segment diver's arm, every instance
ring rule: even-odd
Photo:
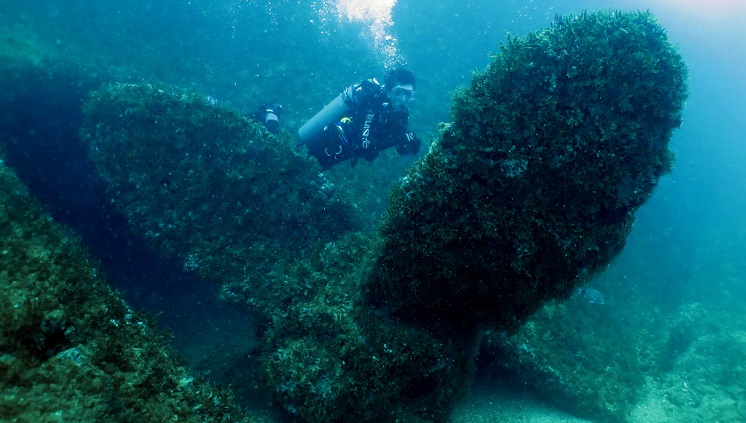
[[[379,96],[381,92],[381,87],[375,78],[369,78],[358,84],[355,84],[345,89],[343,96],[345,103],[352,109],[354,109],[369,104]]]

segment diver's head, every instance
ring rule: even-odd
[[[384,81],[384,89],[392,105],[396,108],[406,108],[406,105],[415,98],[416,79],[412,72],[402,68],[394,68],[386,73]]]

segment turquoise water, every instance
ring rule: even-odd
[[[591,286],[604,294],[604,304],[591,309],[579,296],[569,299],[566,312],[579,317],[573,330],[587,335],[575,354],[603,359],[610,338],[622,336],[637,341],[639,367],[629,370],[646,379],[630,414],[630,421],[746,421],[746,312],[746,164],[746,148],[742,142],[746,128],[746,81],[741,73],[746,61],[746,6],[736,1],[711,3],[707,9],[685,1],[461,1],[456,4],[421,0],[386,2],[366,10],[354,3],[287,1],[98,2],[78,1],[38,1],[28,4],[3,0],[0,9],[2,46],[29,57],[49,55],[80,67],[88,78],[132,82],[156,82],[198,90],[224,104],[250,113],[259,105],[272,100],[284,104],[283,127],[292,131],[348,85],[397,63],[413,70],[418,78],[418,99],[412,108],[410,127],[425,140],[434,135],[437,123],[448,120],[449,92],[469,82],[472,70],[483,68],[507,34],[520,35],[549,25],[559,15],[578,13],[584,9],[651,10],[679,48],[690,71],[690,93],[681,128],[675,132],[672,145],[677,157],[674,172],[662,179],[650,202],[641,208],[625,251]],[[180,264],[157,256],[127,231],[125,222],[110,218],[103,185],[84,176],[89,172],[73,129],[66,135],[57,130],[80,116],[72,109],[69,116],[45,114],[45,102],[65,101],[62,93],[40,93],[33,106],[36,130],[56,135],[53,145],[7,145],[12,161],[34,194],[49,204],[56,218],[80,233],[112,276],[112,282],[134,307],[160,314],[160,321],[175,331],[175,344],[197,371],[210,371],[217,381],[231,385],[250,407],[254,389],[236,369],[256,338],[243,309],[219,300],[218,289],[193,279]],[[559,406],[520,369],[477,381],[473,394],[454,415],[460,421],[489,421],[491,415],[518,421],[540,421],[540,416],[554,413],[527,404],[548,400],[550,409]],[[328,176],[338,184],[349,184],[374,221],[385,207],[389,190],[413,160],[391,156],[353,169],[342,165]],[[499,406],[501,401],[524,401],[511,395],[483,399],[507,387],[526,392],[525,407]],[[495,366],[488,350],[484,357],[486,373]],[[353,182],[367,180],[365,190]]]

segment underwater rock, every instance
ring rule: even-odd
[[[217,280],[237,291],[251,291],[250,302],[268,301],[270,308],[277,305],[270,300],[255,298],[273,290],[257,288],[273,284],[273,277],[282,278],[282,272],[276,271],[308,254],[317,243],[322,245],[354,227],[354,208],[340,200],[333,189],[329,189],[315,162],[294,152],[291,140],[272,136],[262,125],[235,112],[215,105],[202,95],[175,91],[150,85],[117,84],[91,93],[84,107],[86,122],[80,135],[89,145],[90,156],[104,180],[116,206],[127,218],[134,232],[144,237],[161,253],[180,258],[186,271],[193,271],[208,279]]]
[[[549,27],[520,38],[509,38],[486,71],[475,76],[470,87],[457,94],[452,111],[453,123],[445,128],[423,161],[413,168],[396,190],[380,229],[381,239],[365,284],[368,303],[393,308],[396,315],[432,327],[482,325],[513,330],[547,300],[569,296],[577,286],[608,264],[623,248],[637,209],[649,198],[660,177],[671,170],[673,158],[668,145],[673,130],[679,126],[686,93],[687,70],[664,30],[650,13],[603,12],[562,17]]]
[[[667,317],[666,321],[657,328],[651,328],[659,338],[655,347],[657,354],[648,355],[646,364],[650,366],[646,387],[647,398],[643,399],[632,414],[632,421],[650,420],[656,416],[664,415],[671,421],[705,422],[712,421],[740,422],[746,420],[746,335],[743,320],[733,316],[745,316],[746,310],[742,299],[743,294],[734,290],[732,301],[724,301],[719,298],[683,304]]]
[[[275,401],[291,414],[294,420],[309,422],[342,422],[445,421],[451,406],[467,393],[469,380],[473,377],[474,359],[478,351],[478,340],[471,332],[459,337],[436,337],[427,330],[411,325],[400,325],[383,312],[364,305],[359,299],[360,257],[366,256],[369,240],[360,234],[352,234],[326,246],[320,253],[286,270],[286,285],[306,286],[312,294],[299,295],[270,311],[271,323],[265,335],[265,345],[269,346],[263,360],[269,389],[275,393]]]
[[[32,196],[0,155],[0,307],[0,421],[156,422],[173,421],[198,422],[249,421],[249,417],[238,410],[230,393],[204,381],[194,379],[175,356],[169,344],[170,339],[148,319],[129,308],[119,295],[109,289],[103,276],[89,260],[79,241],[53,220],[42,205]]]
[[[614,422],[627,422],[632,410],[641,397],[645,381],[643,364],[640,359],[641,351],[645,350],[649,338],[643,333],[631,330],[621,331],[616,317],[603,308],[596,307],[581,301],[549,302],[533,315],[513,335],[491,330],[482,345],[482,351],[479,359],[481,375],[492,371],[492,377],[503,381],[513,379],[512,383],[537,393],[541,398],[574,415],[595,421]],[[635,317],[642,321],[651,316],[627,303],[625,308],[634,310]]]

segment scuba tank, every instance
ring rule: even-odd
[[[300,140],[297,144],[304,144],[311,140],[323,132],[324,128],[330,124],[339,120],[348,112],[355,103],[353,95],[356,86],[352,85],[347,88],[303,125],[299,128],[298,133]]]
[[[297,145],[306,144],[323,132],[324,128],[333,123],[338,121],[346,115],[352,108],[371,96],[380,91],[380,86],[378,82],[375,78],[370,78],[359,84],[355,84],[348,87],[320,111],[299,128],[298,133],[300,140]]]

